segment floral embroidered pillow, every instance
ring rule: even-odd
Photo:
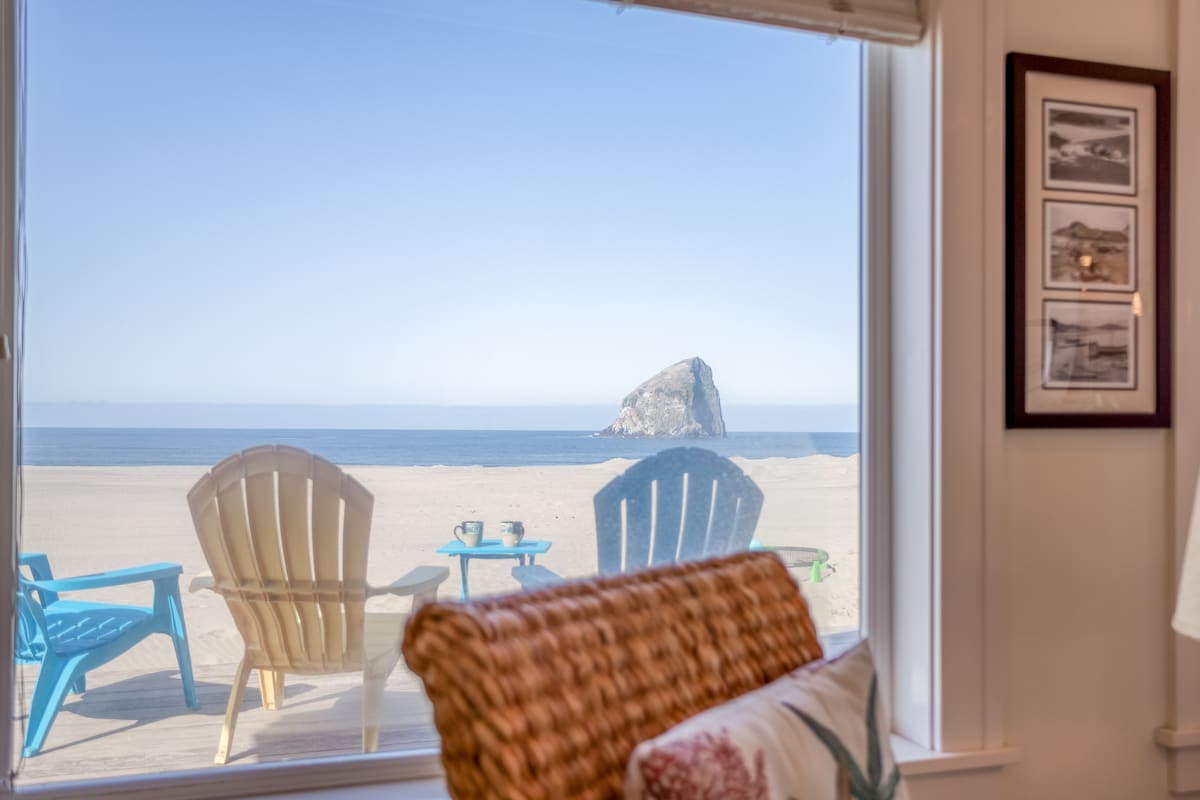
[[[687,720],[658,737],[640,744],[632,755],[626,774],[626,798],[639,800],[908,800],[890,749],[890,723],[878,689],[878,680],[868,644],[864,641],[840,657],[808,664],[764,687]]]

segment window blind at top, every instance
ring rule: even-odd
[[[848,37],[896,43],[912,44],[919,40],[922,32],[917,0],[614,0],[624,3],[795,28]]]

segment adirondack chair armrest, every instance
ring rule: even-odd
[[[397,580],[387,586],[367,586],[367,596],[371,597],[386,594],[434,599],[439,585],[449,578],[449,568],[442,566],[420,566],[413,569]]]
[[[194,593],[205,590],[215,591],[216,580],[210,571],[206,571],[193,577],[189,584],[188,589],[189,593]]]
[[[174,577],[182,574],[182,567],[177,564],[163,562],[135,567],[66,578],[26,581],[31,587],[41,591],[58,593],[116,586]]]
[[[518,582],[523,590],[529,590],[547,587],[562,583],[565,579],[542,565],[525,565],[512,567],[512,575]]]

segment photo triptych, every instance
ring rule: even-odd
[[[1171,423],[1171,75],[1166,71],[1010,52],[1006,64],[1006,427],[1011,428],[1169,427]]]
[[[1043,103],[1043,187],[1048,193],[1043,202],[1043,336],[1042,389],[1086,389],[1131,390],[1137,389],[1137,206],[1120,199],[1137,195],[1137,109],[1101,106],[1046,99]],[[1049,199],[1083,192],[1105,196],[1090,200]],[[1129,294],[1128,299],[1112,299],[1110,293]]]

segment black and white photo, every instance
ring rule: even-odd
[[[1136,207],[1130,205],[1045,201],[1043,221],[1044,251],[1044,286],[1048,289],[1092,289],[1106,291],[1134,291],[1136,287]]]
[[[1136,389],[1136,319],[1132,302],[1048,301],[1044,301],[1044,334],[1043,389]]]
[[[1170,427],[1172,418],[1172,154],[1171,72],[1024,53],[1007,54],[1005,147],[1006,237],[1005,425],[1009,428],[1093,428]]]
[[[1136,191],[1136,111],[1131,109],[1046,100],[1044,104],[1044,188],[1134,195]]]

